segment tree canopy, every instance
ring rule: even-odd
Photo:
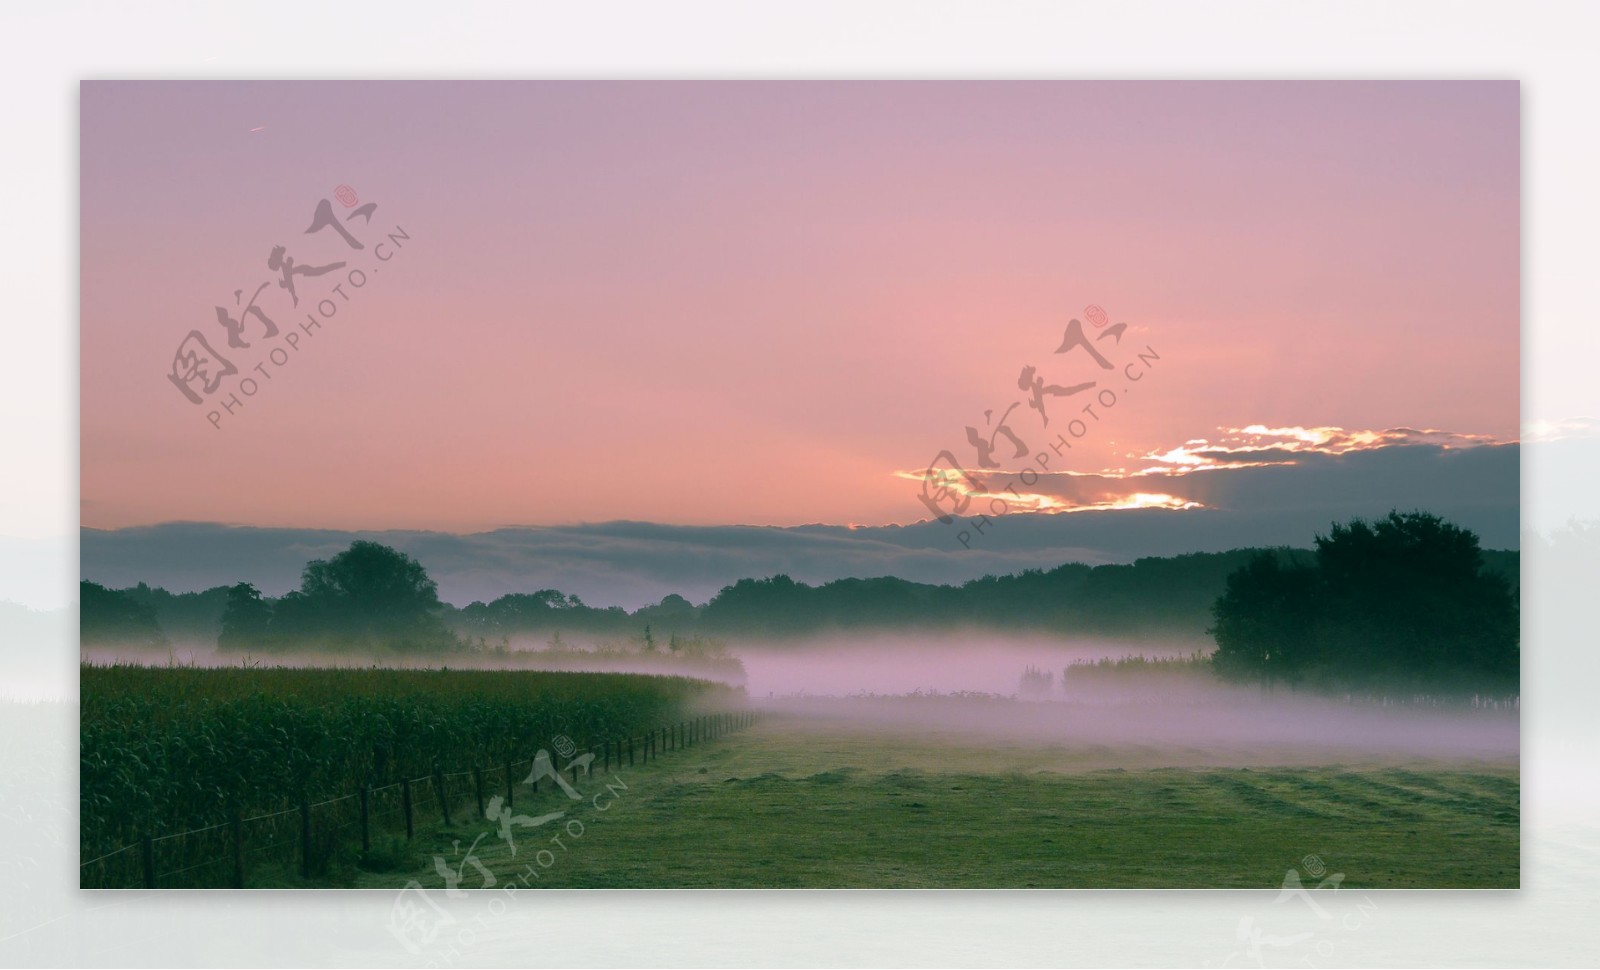
[[[124,591],[112,590],[94,582],[82,581],[79,589],[80,642],[85,645],[112,644],[140,647],[166,647],[168,643],[161,630],[154,611]]]
[[[304,568],[300,587],[270,605],[250,583],[230,587],[218,645],[229,648],[274,647],[382,648],[415,652],[454,649],[461,645],[439,618],[444,606],[438,598],[436,585],[416,559],[389,547],[371,541],[358,541],[329,560],[313,560]]]
[[[1212,609],[1217,672],[1235,679],[1334,686],[1397,686],[1439,692],[1514,689],[1519,677],[1518,605],[1515,590],[1508,577],[1487,568],[1475,534],[1426,512],[1392,513],[1382,519],[1333,525],[1328,535],[1318,535],[1310,564],[1287,562],[1269,553],[1258,554],[1231,575]]]

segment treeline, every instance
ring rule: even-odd
[[[1091,566],[1079,563],[977,579],[958,585],[923,584],[895,578],[843,579],[812,586],[783,575],[733,582],[701,606],[675,594],[637,610],[589,606],[576,596],[549,589],[510,595],[457,608],[439,601],[433,582],[412,558],[376,543],[360,542],[328,561],[308,563],[300,588],[274,600],[245,583],[193,593],[172,593],[143,585],[119,591],[84,583],[84,642],[197,640],[237,649],[387,647],[402,651],[463,650],[520,637],[617,637],[670,649],[674,643],[734,636],[778,639],[848,631],[917,631],[967,628],[1088,635],[1200,638],[1214,624],[1212,608],[1234,574],[1265,558],[1289,570],[1309,567],[1319,554],[1314,550],[1252,549],[1141,559],[1131,564]],[[1482,553],[1485,570],[1506,577],[1517,576],[1517,552]]]
[[[1383,519],[1335,524],[1327,535],[1318,535],[1310,559],[1257,554],[1226,579],[1225,589],[1213,607],[1216,672],[1232,679],[1306,686],[1324,690],[1400,689],[1465,694],[1516,694],[1519,682],[1520,654],[1518,588],[1514,574],[1494,568],[1473,533],[1425,512],[1391,513]]]

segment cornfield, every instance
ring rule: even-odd
[[[730,707],[743,693],[724,686],[682,677],[528,671],[100,666],[81,667],[80,846],[84,861],[124,852],[142,839],[174,833],[222,835],[231,818],[280,814],[307,803],[356,798],[356,793],[443,770],[464,773],[525,761],[560,737],[580,751],[669,722],[693,708]]]

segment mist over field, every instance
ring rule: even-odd
[[[936,635],[842,635],[782,641],[734,643],[720,667],[661,655],[607,654],[603,644],[576,641],[554,654],[539,637],[510,638],[508,652],[396,657],[341,653],[241,654],[200,642],[178,643],[165,653],[104,647],[84,649],[83,660],[96,664],[123,662],[211,667],[280,666],[547,670],[688,675],[744,687],[753,706],[787,717],[793,730],[805,732],[809,723],[885,739],[913,736],[954,750],[976,745],[1036,746],[1042,770],[1079,770],[1173,766],[1256,766],[1402,762],[1420,759],[1455,759],[1515,763],[1519,750],[1519,706],[1498,698],[1447,706],[1414,696],[1342,696],[1223,682],[1202,661],[1208,643],[1199,639],[1120,640],[969,631]],[[1129,658],[1176,661],[1130,672],[1111,663]],[[1025,670],[1049,678],[1024,684]]]
[[[1211,649],[1205,639],[1148,641],[1091,637],[1073,638],[975,631],[928,634],[853,634],[754,644],[737,649],[749,676],[747,687],[754,698],[794,695],[831,695],[977,692],[1004,695],[1017,694],[1021,675],[1029,666],[1055,673],[1058,694],[1062,670],[1070,664],[1137,656],[1175,658]]]
[[[962,636],[853,638],[750,648],[742,653],[751,697],[775,710],[847,723],[853,730],[890,735],[909,733],[956,746],[1001,743],[1044,745],[1062,757],[1041,761],[1041,766],[1098,767],[1318,764],[1344,760],[1363,762],[1438,758],[1516,761],[1519,749],[1519,709],[1498,699],[1483,699],[1483,706],[1437,705],[1430,698],[1373,696],[1353,698],[1231,684],[1218,680],[1204,663],[1181,663],[1129,673],[1096,661],[1133,657],[1187,659],[1206,645],[1195,641],[1137,642],[1095,639],[1058,640],[976,633]],[[1053,677],[1031,693],[1018,683],[1029,666]]]

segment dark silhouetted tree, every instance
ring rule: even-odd
[[[1239,679],[1282,680],[1332,686],[1381,686],[1441,692],[1517,689],[1519,657],[1518,608],[1513,584],[1501,573],[1487,568],[1476,535],[1426,512],[1392,513],[1382,519],[1334,525],[1327,536],[1317,535],[1314,562],[1309,568],[1283,564],[1270,554],[1260,555],[1228,578],[1225,591],[1213,606],[1213,634],[1218,645],[1214,660],[1219,673]]]
[[[1316,577],[1314,568],[1282,562],[1276,552],[1262,551],[1226,579],[1224,591],[1213,609],[1214,625],[1211,632],[1218,646],[1212,658],[1219,674],[1234,680],[1296,680],[1310,660],[1310,647],[1306,640],[1313,614]]]
[[[168,644],[152,609],[122,591],[112,590],[91,581],[80,581],[80,642],[85,645],[103,645],[112,644],[137,647],[165,648]]]
[[[253,584],[239,583],[227,589],[227,597],[221,620],[221,631],[218,638],[218,647],[226,650],[268,646],[273,633],[271,627],[273,608]]]
[[[438,614],[443,610],[435,584],[416,560],[392,548],[369,541],[356,541],[346,550],[328,560],[314,560],[305,567],[300,588],[277,601],[272,622],[276,640],[313,646],[350,647],[385,647],[398,650],[425,651],[459,648],[461,642],[445,628]]]

